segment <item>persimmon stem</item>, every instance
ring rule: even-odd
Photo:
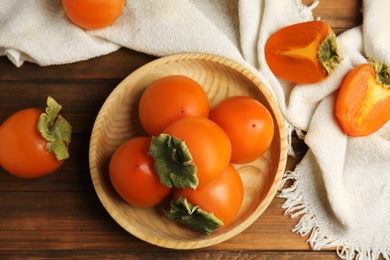
[[[52,125],[48,130],[49,134],[53,133],[54,132],[56,128],[59,124],[62,119],[62,117],[57,117]]]
[[[178,163],[179,163],[179,160],[177,150],[176,148],[173,148],[170,153],[170,158],[173,162]]]

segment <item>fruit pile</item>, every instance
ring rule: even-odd
[[[226,98],[211,108],[209,99],[203,87],[191,78],[180,75],[171,75],[157,79],[146,88],[139,101],[139,116],[140,122],[145,131],[145,136],[135,137],[122,144],[114,153],[110,161],[109,172],[111,183],[119,195],[129,204],[139,207],[153,207],[169,199],[171,202],[169,208],[163,210],[166,216],[182,224],[186,227],[204,234],[210,234],[216,230],[224,228],[233,220],[241,205],[244,195],[244,189],[241,177],[233,165],[250,163],[260,157],[271,145],[274,133],[274,124],[272,116],[265,106],[255,99],[248,96],[235,96]]]

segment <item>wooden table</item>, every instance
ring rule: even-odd
[[[68,65],[41,67],[27,62],[20,68],[16,68],[6,57],[0,57],[0,123],[15,111],[28,107],[44,107],[48,95],[55,97],[64,107],[62,114],[72,123],[74,133],[70,149],[71,157],[58,171],[46,177],[30,180],[21,179],[11,176],[1,169],[0,174],[0,259],[33,258],[45,258],[60,257],[70,259],[136,258],[159,259],[169,258],[178,259],[217,259],[228,258],[283,259],[325,259],[338,258],[334,250],[312,251],[306,242],[307,238],[290,232],[298,220],[285,215],[281,206],[284,200],[276,197],[263,215],[250,227],[242,233],[223,243],[204,249],[181,251],[157,247],[141,241],[125,231],[109,216],[98,199],[91,181],[88,160],[89,139],[94,120],[103,102],[118,83],[134,70],[146,63],[157,58],[125,49],[121,49],[114,53],[87,61]],[[362,16],[360,11],[362,4],[360,0],[322,0],[314,13],[333,27],[337,34],[362,23]],[[297,157],[289,157],[287,169],[292,170],[302,157],[307,149],[301,140],[294,138],[293,143]],[[313,0],[303,0],[307,4]]]

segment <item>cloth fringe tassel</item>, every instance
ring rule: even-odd
[[[359,246],[343,244],[336,239],[331,237],[322,230],[319,226],[315,215],[307,209],[303,202],[303,195],[300,189],[299,182],[297,182],[299,175],[297,172],[287,171],[281,183],[280,191],[277,197],[286,199],[285,203],[281,206],[285,210],[285,214],[295,218],[300,216],[300,219],[292,231],[303,236],[309,235],[308,242],[313,250],[318,251],[327,248],[336,248],[336,253],[341,259],[352,260],[371,260],[378,259],[381,254],[385,260],[390,260],[390,249],[374,248],[370,248]],[[287,181],[293,181],[290,187],[283,188]]]
[[[305,134],[302,130],[298,129],[293,126],[286,120],[285,119],[285,124],[287,136],[288,148],[288,155],[295,157],[295,154],[292,143],[292,136],[294,131],[299,139],[304,139],[305,135]]]

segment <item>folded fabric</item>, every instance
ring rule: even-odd
[[[302,235],[310,234],[308,241],[314,250],[330,247],[336,247],[340,257],[347,259],[360,258],[377,258],[380,254],[390,259],[390,122],[377,132],[367,137],[356,138],[348,137],[343,133],[334,117],[334,105],[339,86],[347,72],[355,66],[366,62],[365,56],[369,56],[390,64],[390,32],[387,27],[386,17],[390,10],[390,2],[383,0],[363,0],[364,24],[344,33],[336,38],[344,60],[327,79],[320,83],[308,85],[296,85],[282,80],[274,76],[266,64],[263,51],[264,45],[269,36],[282,27],[295,23],[314,19],[312,13],[318,1],[307,7],[298,0],[208,0],[128,1],[122,15],[112,26],[98,30],[85,31],[70,23],[63,11],[60,1],[42,0],[13,0],[0,5],[0,55],[6,55],[18,67],[26,60],[43,66],[76,62],[106,54],[123,47],[158,56],[187,52],[199,52],[220,55],[240,63],[258,75],[273,93],[286,119],[289,128],[297,131],[309,147],[309,151],[293,172],[287,172],[284,180],[294,180],[292,186],[282,189],[280,196],[287,199],[283,206],[292,217],[301,216],[294,231]]]
[[[307,133],[304,139],[309,148],[308,152],[293,172],[286,174],[285,180],[295,180],[293,186],[283,190],[280,196],[288,200],[283,206],[291,216],[302,216],[294,231],[304,235],[311,233],[308,240],[314,250],[326,247],[336,247],[340,257],[347,259],[377,259],[381,253],[387,260],[390,256],[390,185],[390,121],[375,134],[364,137],[347,137],[340,129],[334,115],[335,103],[338,88],[347,72],[357,65],[367,62],[366,57],[371,57],[390,64],[390,55],[389,48],[390,34],[386,27],[384,14],[390,11],[390,3],[383,1],[363,1],[364,20],[362,26],[350,30],[337,37],[340,52],[344,59],[329,78],[319,84],[295,86],[289,96],[286,115],[294,126]],[[302,117],[298,116],[300,111],[304,111]]]

